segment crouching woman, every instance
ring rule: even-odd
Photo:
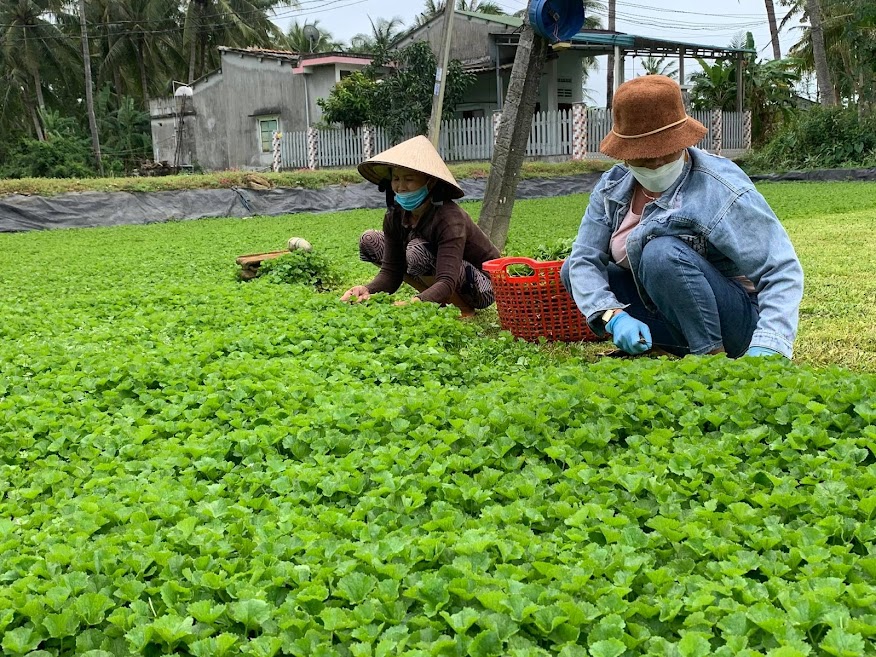
[[[600,145],[601,152],[622,161],[604,174],[592,193],[573,248],[561,272],[563,282],[596,333],[608,332],[621,351],[636,355],[657,347],[676,355],[726,353],[729,357],[776,355],[792,357],[803,290],[803,272],[786,230],[746,174],[735,163],[693,147],[707,134],[704,126],[686,114],[679,85],[665,76],[648,75],[623,83],[614,94],[613,128]]]
[[[490,279],[482,270],[483,263],[499,257],[499,251],[465,211],[454,203],[465,194],[427,137],[418,136],[387,150],[360,164],[358,170],[365,179],[376,184],[386,195],[387,208],[382,231],[368,230],[361,236],[359,246],[360,258],[379,267],[379,272],[369,284],[353,286],[342,295],[341,301],[362,301],[379,292],[395,293],[404,281],[419,291],[410,302],[453,303],[466,316],[491,305],[494,297]],[[401,300],[397,305],[409,303]]]

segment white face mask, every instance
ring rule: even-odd
[[[645,189],[654,192],[662,192],[671,187],[681,174],[683,170],[685,159],[683,153],[678,159],[654,169],[627,165],[635,178]]]

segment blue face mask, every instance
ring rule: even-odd
[[[402,208],[407,211],[412,211],[421,205],[425,200],[429,193],[428,185],[425,185],[418,190],[411,192],[400,192],[395,194],[395,199]]]

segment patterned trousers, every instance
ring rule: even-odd
[[[456,291],[463,300],[475,309],[483,309],[493,304],[495,300],[491,282],[485,273],[467,261],[462,260],[460,277],[461,285]],[[424,277],[436,275],[436,258],[429,249],[426,241],[420,238],[414,238],[407,245],[406,256],[407,275],[420,280]],[[385,249],[385,237],[383,232],[378,230],[366,230],[361,237],[359,243],[360,259],[380,267],[382,263]]]

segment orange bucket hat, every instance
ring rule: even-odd
[[[620,84],[614,95],[613,108],[613,128],[600,144],[600,152],[619,160],[658,158],[697,144],[708,133],[704,125],[686,113],[680,87],[673,79],[660,75],[645,75]]]

